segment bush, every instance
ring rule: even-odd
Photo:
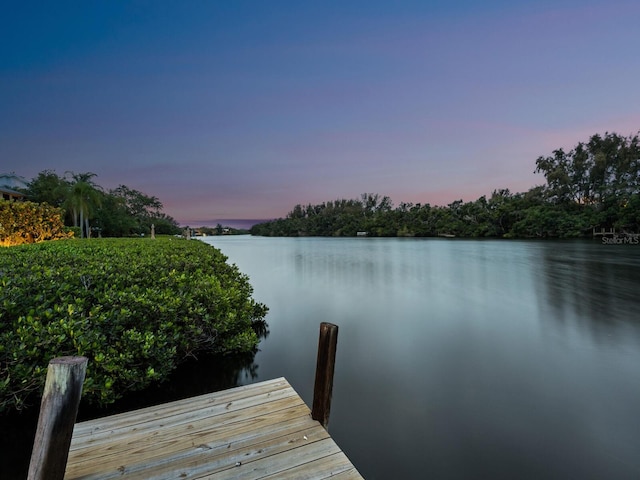
[[[42,241],[69,238],[72,234],[66,231],[62,219],[62,210],[49,205],[30,202],[7,201],[0,199],[0,246],[8,246],[44,242]]]
[[[182,361],[201,352],[224,353],[255,351],[259,340],[257,333],[266,330],[264,319],[267,308],[251,299],[252,290],[247,277],[226,262],[226,257],[217,249],[198,241],[165,238],[161,239],[110,239],[72,240],[0,249],[0,411],[11,408],[20,409],[34,396],[42,391],[47,366],[50,358],[66,355],[82,355],[90,358],[82,396],[91,403],[110,404],[127,392],[142,389],[152,382],[162,380]]]

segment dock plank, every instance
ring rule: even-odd
[[[198,477],[199,480],[217,480],[231,477],[238,480],[249,479],[262,479],[274,474],[281,474],[288,469],[319,460],[339,452],[339,447],[329,437],[320,441],[307,443],[292,449],[289,445],[279,445],[274,454],[259,457],[255,459],[245,458],[244,462],[237,463],[222,470]]]
[[[311,418],[309,409],[284,377],[273,380],[237,388],[76,424],[66,470],[65,480],[103,480],[124,478],[129,480],[202,479],[242,478],[246,479],[273,478],[326,478],[338,475],[342,478],[362,478],[354,467],[320,424]]]
[[[131,445],[135,445],[142,439],[154,438],[154,446],[157,447],[165,442],[174,442],[177,434],[190,437],[197,436],[200,432],[210,430],[215,427],[214,432],[229,426],[233,429],[236,423],[254,419],[257,424],[268,420],[267,412],[274,415],[286,415],[288,410],[299,408],[304,410],[305,406],[299,397],[292,397],[276,400],[267,404],[260,404],[237,411],[228,411],[226,415],[207,416],[208,409],[203,409],[203,415],[199,417],[195,416],[186,421],[177,417],[163,421],[153,420],[145,427],[138,425],[130,429],[122,428],[116,431],[101,431],[100,438],[95,439],[85,436],[83,445],[75,444],[73,439],[70,452],[74,452],[74,456],[82,457],[82,451],[90,451],[98,449],[105,453],[115,453],[119,450],[128,449]]]
[[[249,385],[211,394],[207,394],[173,402],[88,421],[76,424],[71,449],[84,446],[85,442],[81,437],[88,435],[95,439],[102,433],[106,436],[117,433],[120,428],[133,429],[141,426],[155,428],[151,422],[155,420],[161,422],[170,420],[174,415],[187,421],[191,415],[200,416],[203,408],[211,407],[214,411],[218,409],[220,413],[225,413],[231,406],[238,407],[233,403],[248,399],[255,403],[260,403],[263,395],[271,399],[275,398],[279,395],[297,395],[285,379],[281,378],[256,384],[255,389],[250,389],[254,385]]]
[[[289,479],[306,480],[328,478],[336,478],[340,475],[355,471],[354,467],[346,456],[341,451],[328,456],[321,458],[316,461],[302,464],[298,466],[291,468],[263,477],[263,480]],[[358,478],[363,478],[358,475]]]
[[[102,468],[129,469],[129,464],[123,458],[134,464],[147,463],[154,461],[159,461],[163,458],[173,458],[182,457],[202,451],[206,451],[206,456],[212,457],[219,449],[229,455],[231,447],[243,442],[249,445],[253,442],[258,442],[272,431],[277,432],[293,421],[292,413],[298,416],[306,413],[302,407],[296,411],[276,412],[264,417],[264,421],[254,422],[248,420],[241,425],[233,425],[220,429],[213,428],[199,435],[183,434],[183,431],[169,430],[169,436],[175,435],[174,441],[159,444],[155,441],[155,437],[146,439],[138,437],[133,445],[127,442],[124,448],[118,448],[107,452],[102,449],[86,452],[82,455],[74,455],[73,462],[70,458],[67,471],[71,471],[78,475],[85,473],[93,468],[87,460],[91,458],[100,461]]]

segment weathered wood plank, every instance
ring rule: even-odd
[[[246,462],[248,458],[256,458],[271,454],[281,443],[289,449],[292,443],[303,440],[305,436],[312,441],[316,438],[310,432],[306,425],[297,422],[292,425],[281,423],[266,434],[248,439],[238,439],[233,443],[229,443],[225,448],[223,444],[216,448],[209,448],[205,445],[201,445],[187,453],[180,458],[175,457],[167,464],[149,469],[140,470],[141,475],[131,477],[142,480],[151,478],[160,480],[168,475],[177,478],[193,479],[203,475],[223,469],[234,467],[237,462]]]
[[[292,425],[283,422],[271,429],[263,429],[260,434],[250,439],[239,438],[233,443],[219,445],[212,447],[206,444],[193,446],[189,449],[164,458],[152,464],[144,463],[113,469],[108,476],[95,477],[103,480],[120,478],[125,473],[127,480],[159,480],[169,478],[194,479],[218,472],[227,471],[235,471],[237,462],[242,465],[283,452],[289,452],[297,446],[306,443],[310,443],[329,438],[327,432],[317,428],[308,416],[304,422],[300,421]]]
[[[334,475],[333,474],[329,477],[333,480],[362,480],[363,477],[360,474],[352,465],[350,469],[343,472],[338,473]]]
[[[211,424],[200,430],[163,428],[157,435],[147,436],[137,436],[132,440],[128,438],[114,440],[112,444],[105,446],[101,445],[94,449],[77,451],[71,457],[68,463],[67,472],[77,476],[81,476],[94,468],[88,460],[99,461],[103,469],[111,468],[118,469],[131,463],[149,462],[172,454],[176,452],[180,453],[190,449],[198,449],[203,448],[209,450],[216,448],[226,449],[235,442],[245,439],[259,441],[261,431],[289,422],[296,418],[308,416],[308,411],[305,406],[298,406],[291,409],[270,412],[262,411],[262,417],[251,416],[242,422],[235,422],[219,426],[215,424]]]
[[[145,424],[154,419],[167,419],[175,415],[186,417],[192,412],[198,412],[207,406],[221,406],[225,407],[229,404],[243,399],[257,397],[264,394],[271,398],[278,395],[280,390],[284,394],[291,394],[292,388],[285,379],[281,378],[257,384],[244,386],[220,392],[216,392],[173,402],[114,415],[106,418],[91,420],[76,424],[73,434],[73,442],[71,447],[75,448],[85,441],[80,438],[85,435],[91,435],[95,437],[97,433],[107,430],[109,435],[115,432],[120,428],[134,428],[139,424]]]
[[[110,429],[107,424],[102,424],[94,435],[85,435],[80,439],[73,439],[71,451],[75,452],[80,450],[99,447],[103,449],[108,449],[109,445],[122,443],[121,438],[127,438],[127,443],[136,443],[140,437],[156,436],[156,442],[169,435],[172,430],[177,429],[188,431],[197,431],[203,424],[207,427],[213,424],[220,426],[235,422],[239,419],[259,417],[266,410],[276,411],[294,407],[304,404],[291,388],[282,395],[274,395],[270,397],[262,396],[256,399],[244,401],[240,400],[232,404],[231,402],[201,409],[184,415],[175,415],[165,418],[151,418],[145,423],[137,423],[129,427],[121,425],[116,429]]]
[[[307,480],[333,478],[340,474],[355,470],[348,458],[341,452],[339,452],[320,459],[278,472],[261,478],[264,480],[286,479]]]
[[[238,466],[231,466],[214,473],[198,477],[198,479],[216,480],[226,478],[232,478],[240,480],[245,479],[262,479],[268,476],[279,473],[291,468],[306,464],[331,455],[340,452],[339,447],[329,438],[315,442],[309,443],[293,448],[289,445],[282,446],[282,450],[272,455],[255,459],[247,459]]]
[[[192,480],[208,478],[327,478],[332,475],[354,473],[354,477],[347,476],[343,478],[362,478],[322,426],[311,418],[310,410],[284,378],[206,395],[83,423],[76,425],[65,476],[65,480],[162,480],[170,478]]]

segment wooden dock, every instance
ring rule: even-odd
[[[319,422],[312,419],[310,410],[285,378],[272,380],[75,424],[64,478],[68,480],[145,479],[288,479],[359,479],[363,478]]]
[[[610,228],[609,230],[605,230],[605,228],[601,228],[600,231],[596,231],[595,226],[592,230],[592,233],[593,237],[602,236],[615,236],[616,232],[615,228]]]

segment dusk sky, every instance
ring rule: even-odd
[[[445,205],[457,199],[472,200],[503,187],[519,193],[544,182],[543,176],[534,174],[535,160],[559,147],[569,149],[596,133],[614,132],[627,136],[640,130],[640,4],[639,0],[279,1],[62,1],[4,2],[0,13],[0,173],[12,172],[30,179],[43,170],[93,172],[99,185],[110,189],[122,184],[160,198],[167,213],[184,225],[208,225],[230,219],[267,219],[285,216],[295,205],[358,197],[365,192],[387,195],[394,201]]]

